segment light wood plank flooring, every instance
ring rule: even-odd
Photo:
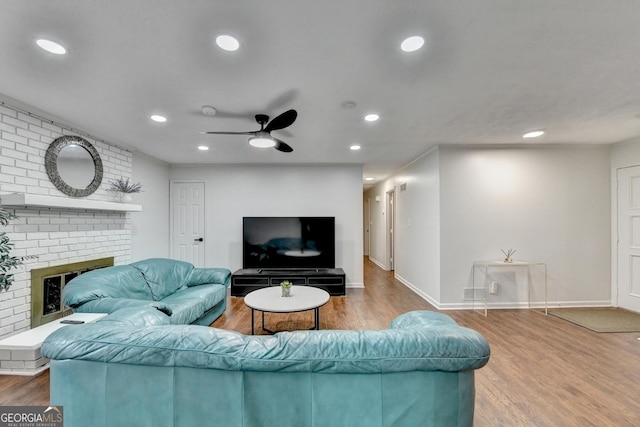
[[[476,426],[613,426],[640,426],[640,333],[598,334],[550,315],[546,316],[527,310],[493,310],[486,318],[472,311],[445,311],[460,324],[477,330],[485,336],[491,345],[492,355],[488,365],[476,372]],[[398,315],[410,310],[434,308],[393,278],[393,274],[382,270],[365,258],[365,289],[347,289],[347,297],[334,297],[320,310],[321,329],[383,329]],[[35,377],[0,376],[0,405],[48,405],[48,372]],[[250,311],[243,303],[243,298],[230,298],[227,312],[211,326],[250,333]],[[307,328],[313,325],[312,312],[290,314],[266,314],[267,327],[278,330]]]

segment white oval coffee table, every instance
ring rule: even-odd
[[[328,302],[330,298],[329,293],[321,289],[309,286],[291,286],[290,297],[281,297],[281,286],[273,286],[260,289],[251,292],[244,297],[244,302],[251,310],[251,333],[254,334],[254,310],[262,311],[262,330],[273,334],[275,332],[265,327],[264,312],[277,313],[290,313],[314,310],[314,325],[311,329],[319,329],[319,308]]]

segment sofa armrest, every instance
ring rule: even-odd
[[[230,284],[231,272],[230,270],[223,268],[194,268],[190,273],[186,283],[188,287],[206,284],[220,284],[228,288]]]
[[[399,316],[392,321],[390,325],[390,329],[402,329],[421,328],[448,325],[457,325],[457,323],[450,317],[444,314],[438,312],[423,310],[418,310],[405,313]]]
[[[431,328],[419,328],[373,331],[328,330],[283,332],[268,336],[248,336],[235,332],[202,326],[186,325],[147,326],[142,328],[114,328],[101,322],[77,328],[62,328],[49,336],[41,348],[44,356],[53,359],[71,359],[139,365],[174,366],[235,371],[349,373],[357,374],[426,371],[460,372],[481,368],[489,361],[490,351],[486,341],[479,333],[455,324]]]

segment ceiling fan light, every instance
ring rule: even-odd
[[[276,144],[275,140],[268,135],[257,135],[248,139],[249,144],[254,147],[259,148],[273,148]]]

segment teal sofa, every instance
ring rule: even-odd
[[[153,307],[121,309],[93,324],[66,326],[51,334],[42,345],[42,354],[50,360],[51,405],[63,405],[65,427],[179,426],[268,427],[440,427],[473,425],[475,391],[474,371],[489,362],[490,348],[484,337],[476,331],[462,327],[446,315],[428,311],[409,312],[396,318],[387,330],[373,331],[328,330],[283,332],[270,336],[248,336],[240,333],[195,325],[172,325],[170,317]]]
[[[226,310],[227,295],[231,274],[230,270],[222,268],[196,268],[190,263],[165,258],[153,258],[126,265],[108,267],[87,272],[73,279],[63,288],[62,297],[65,306],[72,308],[74,312],[111,313],[123,308],[133,308],[154,307],[166,313],[172,324],[196,324],[208,326]]]

